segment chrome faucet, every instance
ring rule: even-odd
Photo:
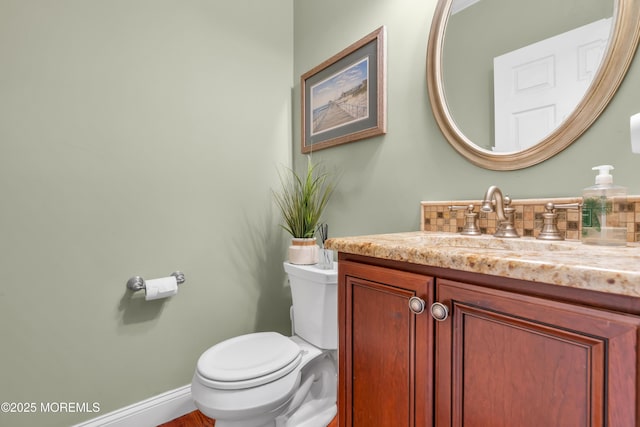
[[[555,209],[579,209],[582,205],[581,203],[555,204],[550,202],[545,205],[545,211],[542,215],[544,220],[542,229],[536,239],[543,240],[565,240],[558,229],[558,215]]]
[[[477,220],[478,214],[474,211],[474,207],[473,203],[468,205],[453,205],[448,207],[449,211],[465,210],[465,222],[461,232],[459,233],[462,235],[469,235],[476,236],[482,234],[477,224]]]
[[[514,216],[515,208],[510,207],[511,199],[507,196],[503,196],[502,191],[496,186],[490,186],[486,192],[482,202],[481,211],[484,212],[495,212],[498,218],[498,226],[494,235],[495,237],[514,238],[520,237],[517,232],[514,226]]]

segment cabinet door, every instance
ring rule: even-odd
[[[433,321],[428,312],[428,306],[433,299],[433,281],[431,277],[349,262],[342,260],[339,264],[339,409],[339,426],[344,427],[394,427],[433,426]],[[427,311],[415,315],[408,306],[411,297],[418,297],[425,301]]]
[[[450,308],[450,317],[436,325],[436,426],[476,427],[605,426],[637,426],[637,344],[638,318],[565,303],[556,302],[444,280],[437,280],[436,299]]]

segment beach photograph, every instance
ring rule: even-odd
[[[312,118],[311,135],[316,135],[369,117],[369,98],[368,91],[369,69],[369,58],[365,57],[360,61],[334,74],[310,88],[310,105],[312,112]]]

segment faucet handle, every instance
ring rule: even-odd
[[[474,207],[473,203],[468,205],[453,205],[449,206],[449,211],[466,210],[465,215],[465,222],[462,231],[459,233],[462,235],[480,235],[482,234],[477,224],[477,220],[478,214],[474,211]]]
[[[472,204],[468,204],[470,205],[452,205],[448,206],[449,211],[467,210],[469,212],[473,212],[474,208],[474,205]]]
[[[544,220],[542,229],[540,233],[536,238],[540,240],[564,240],[564,237],[560,233],[557,227],[557,221],[558,215],[555,210],[558,209],[579,209],[582,205],[581,203],[555,204],[550,202],[545,205],[545,211],[542,215]]]
[[[508,213],[507,209],[511,209],[512,211],[512,212],[516,209],[512,207],[511,206],[512,200],[510,196],[509,195],[505,195],[503,199],[503,205],[506,213],[507,211]]]
[[[577,203],[559,204],[555,204],[551,202],[550,202],[545,205],[545,210],[548,211],[552,212],[556,209],[579,209],[582,205],[582,203]]]

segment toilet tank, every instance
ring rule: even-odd
[[[322,349],[332,350],[337,349],[337,270],[335,262],[332,270],[319,269],[316,265],[296,265],[285,262],[284,268],[288,275],[292,294],[293,306],[293,321],[294,329],[293,334]]]

